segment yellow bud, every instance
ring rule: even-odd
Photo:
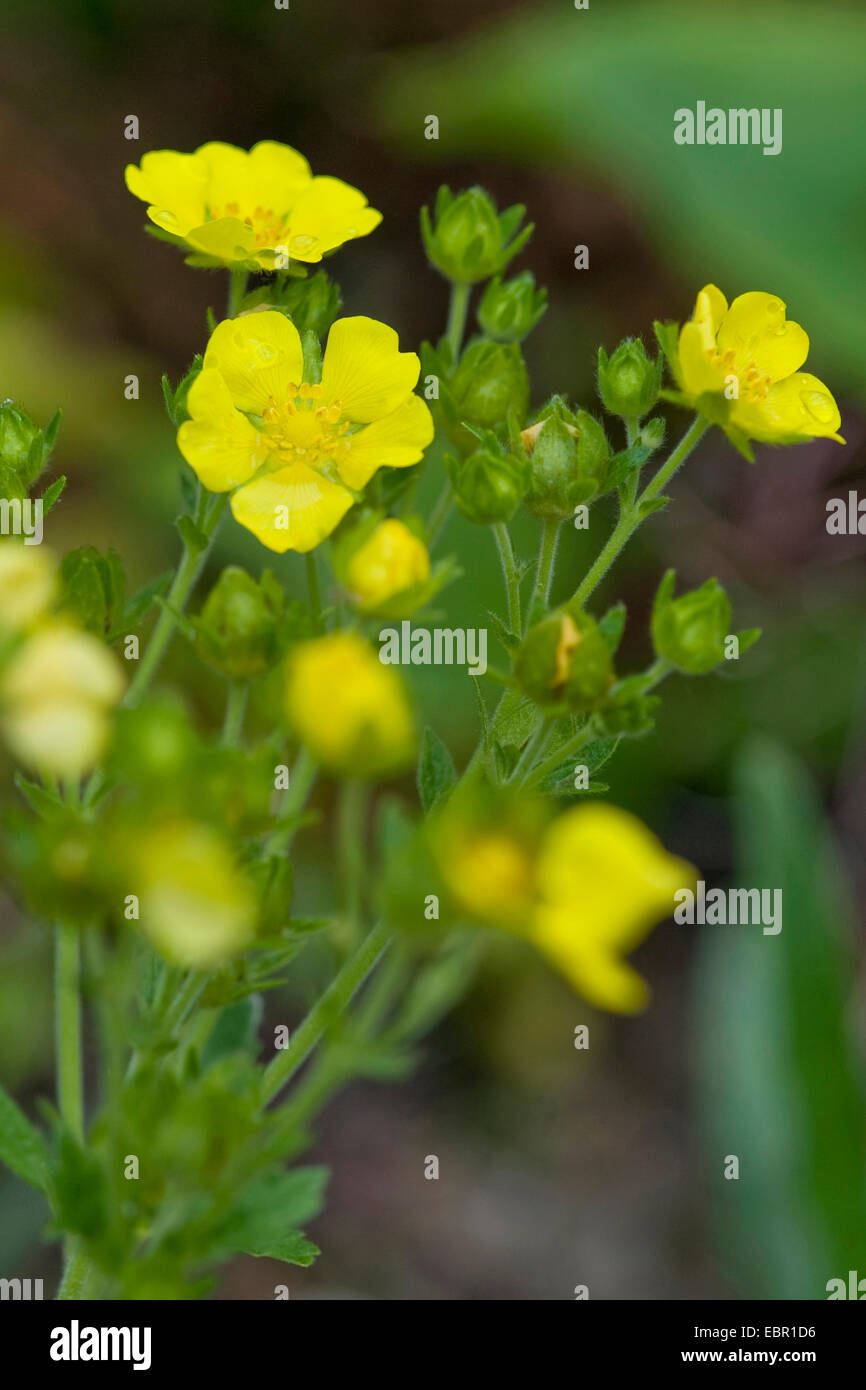
[[[0,633],[14,633],[28,628],[48,610],[56,595],[56,563],[53,556],[39,547],[26,546],[15,541],[0,544]]]
[[[372,534],[352,555],[346,567],[346,584],[362,611],[371,611],[396,595],[426,582],[430,573],[430,559],[426,546],[400,520],[388,519],[381,522]]]
[[[301,644],[293,653],[287,668],[286,703],[288,718],[301,741],[307,745],[315,759],[334,772],[364,777],[384,776],[407,767],[414,757],[414,734],[412,714],[405,688],[396,672],[380,662],[375,651],[355,633],[339,632]]]
[[[246,947],[254,933],[256,905],[253,889],[237,868],[230,845],[221,834],[208,825],[186,820],[172,820],[149,829],[137,842],[130,856],[130,890],[139,896],[142,928],[165,958],[185,968],[209,968]]]
[[[59,623],[48,623],[37,630],[14,655],[0,683],[0,706],[5,734],[14,755],[27,766],[63,777],[78,777],[92,767],[104,749],[109,731],[107,712],[122,696],[124,684],[119,662],[103,644],[89,634]]]

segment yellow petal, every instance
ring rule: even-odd
[[[379,467],[405,467],[416,463],[422,458],[424,450],[433,439],[434,427],[431,413],[425,402],[412,394],[398,409],[349,436],[347,450],[338,457],[338,467],[341,478],[353,489],[361,490]]]
[[[256,258],[255,234],[252,228],[233,215],[206,222],[189,230],[186,235],[186,241],[192,248],[206,255],[219,260],[230,266]]]
[[[300,552],[310,551],[330,534],[355,501],[351,494],[304,464],[292,464],[279,470],[262,474],[238,490],[232,497],[230,505],[235,518],[271,550],[282,553],[290,549]]]
[[[255,192],[256,203],[264,208],[272,208],[279,213],[289,210],[312,181],[310,166],[305,157],[293,148],[276,141],[260,141],[249,151],[250,179]]]
[[[707,327],[691,321],[683,326],[680,333],[678,347],[680,371],[684,389],[689,396],[696,397],[707,392],[717,393],[724,390],[726,370],[719,364],[714,363],[709,354],[712,349],[712,342],[708,348]]]
[[[126,185],[135,196],[152,205],[147,213],[155,223],[174,235],[182,237],[191,229],[205,220],[208,177],[207,165],[194,154],[184,154],[169,150],[147,152],[142,158],[140,166],[128,165],[125,171]]]
[[[749,357],[761,375],[777,381],[797,371],[808,355],[809,338],[799,324],[785,320],[785,303],[776,296],[756,291],[738,296],[731,305],[717,335],[720,352],[734,351],[738,358]]]
[[[713,284],[707,284],[698,294],[692,321],[709,329],[710,336],[714,338],[728,309],[727,301],[723,293]]]
[[[343,416],[355,422],[367,423],[392,413],[403,403],[416,384],[420,371],[420,362],[416,353],[399,351],[398,334],[387,325],[363,316],[339,319],[331,327],[324,356],[321,385],[323,404],[339,403]]]
[[[586,943],[595,941],[608,949],[627,949],[641,940],[655,922],[674,910],[674,892],[695,882],[695,874],[690,865],[668,854],[657,838],[633,815],[608,804],[598,803],[569,810],[554,821],[543,838],[536,866],[540,897],[549,908],[570,912],[576,949],[585,949]]]
[[[43,699],[78,701],[109,707],[120,699],[125,685],[121,666],[115,655],[94,636],[62,623],[50,622],[39,628],[15,654],[6,669],[2,683],[2,697],[7,706],[28,704]]]
[[[382,214],[367,206],[367,200],[363,193],[338,179],[326,176],[320,176],[313,179],[291,209],[290,232],[287,244],[290,256],[302,261],[311,262],[320,261],[324,253],[341,245],[348,240],[369,234],[382,220]]]
[[[181,425],[177,437],[178,447],[204,486],[214,492],[227,491],[249,480],[267,456],[267,447],[262,437],[246,417],[235,408],[227,386],[221,374],[205,366],[194,382],[188,394],[187,407],[192,418]]]
[[[590,1003],[597,1007],[620,1013],[631,1014],[645,1008],[649,991],[641,976],[616,955],[575,939],[573,919],[561,911],[552,912],[541,910],[536,916],[535,943],[576,990]]]
[[[52,553],[41,546],[31,547],[12,539],[0,544],[0,632],[17,632],[28,627],[44,614],[53,603],[57,593],[56,561]]]
[[[818,437],[828,437],[845,443],[838,431],[842,420],[836,401],[824,383],[810,373],[799,372],[772,386],[764,399],[756,401],[739,400],[732,412],[731,421],[750,438],[765,443],[786,443]]]
[[[235,406],[241,411],[261,415],[274,400],[284,404],[287,398],[289,384],[300,384],[303,370],[303,353],[299,334],[292,321],[279,311],[269,310],[222,321],[211,336],[204,357],[204,367],[217,369],[225,381]]]

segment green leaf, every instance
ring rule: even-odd
[[[254,1180],[239,1196],[234,1210],[224,1223],[219,1241],[231,1250],[247,1252],[263,1249],[293,1233],[296,1227],[316,1216],[322,1210],[324,1189],[329,1176],[327,1168],[319,1166],[294,1169],[290,1172],[266,1174]]]
[[[452,757],[445,744],[431,728],[427,726],[422,737],[417,776],[417,782],[420,801],[424,812],[428,813],[449,794],[456,783],[457,777]]]
[[[698,1096],[719,1230],[727,1263],[744,1296],[795,1299],[826,1298],[826,1280],[863,1267],[866,1248],[866,1120],[862,1058],[851,1030],[855,974],[853,952],[854,917],[832,835],[808,776],[788,752],[776,744],[756,740],[745,747],[736,771],[737,886],[782,890],[782,931],[766,936],[760,926],[700,927],[700,979],[697,1007]],[[740,1157],[740,1179],[724,1182],[720,1168],[726,1153]]]
[[[45,820],[57,818],[58,814],[66,814],[67,809],[64,803],[57,795],[38,784],[26,779],[20,771],[15,771],[14,780],[15,785],[36,815]]]
[[[207,549],[209,542],[208,538],[196,525],[192,518],[188,515],[183,515],[177,519],[177,528],[185,545],[192,555],[198,554]]]
[[[66,475],[61,475],[48,487],[42,497],[43,509],[43,516],[47,514],[53,507],[59,499],[63,492],[67,481]]]
[[[8,1168],[38,1190],[45,1190],[48,1159],[47,1146],[42,1136],[32,1125],[17,1105],[4,1089],[0,1086],[0,1159]]]
[[[260,1248],[248,1249],[242,1252],[254,1257],[263,1257],[275,1259],[304,1268],[309,1267],[322,1252],[299,1231],[289,1231],[282,1237],[271,1242],[267,1242]]]
[[[225,1007],[220,1013],[202,1051],[201,1068],[203,1072],[215,1062],[236,1051],[247,1051],[251,1056],[255,1054],[258,1028],[263,1011],[261,996],[252,994]]]

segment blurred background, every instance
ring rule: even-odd
[[[595,352],[662,319],[688,317],[697,288],[712,280],[730,297],[756,287],[779,294],[813,340],[808,367],[838,395],[848,448],[827,441],[759,454],[752,469],[713,433],[673,487],[676,504],[646,527],[599,594],[624,598],[630,614],[621,666],[646,664],[648,608],[663,567],[675,565],[685,587],[716,574],[733,598],[737,627],[762,626],[763,640],[729,676],[669,680],[656,734],[624,747],[608,766],[611,799],[636,811],[710,883],[783,888],[786,924],[777,938],[746,928],[661,926],[634,957],[653,989],[651,1009],[633,1021],[595,1014],[518,944],[494,941],[475,988],[429,1042],[418,1074],[400,1086],[354,1085],[324,1115],[314,1156],[334,1166],[328,1211],[309,1230],[326,1253],[310,1271],[285,1273],[267,1261],[240,1260],[227,1270],[220,1298],[269,1298],[286,1277],[296,1298],[569,1299],[578,1283],[604,1299],[824,1298],[827,1279],[866,1269],[866,1132],[863,1085],[863,853],[866,842],[864,537],[826,534],[826,500],[866,489],[866,212],[862,123],[866,14],[858,3],[600,4],[444,0],[418,7],[391,0],[294,0],[285,12],[266,0],[212,0],[204,7],[167,0],[17,0],[0,17],[0,397],[13,396],[42,424],[62,405],[65,419],[52,467],[70,481],[47,530],[53,546],[116,546],[135,586],[174,563],[179,459],[161,401],[160,372],[177,379],[206,338],[205,310],[224,304],[224,276],[188,269],[174,249],[142,234],[145,209],[124,191],[123,166],[149,149],[276,138],[302,149],[314,167],[360,186],[386,219],[373,237],[348,245],[329,268],[343,286],[345,310],[390,321],[408,348],[444,331],[447,286],[427,267],[418,239],[418,211],[442,183],[485,185],[501,206],[523,201],[537,232],[517,262],[550,289],[550,309],[525,346],[537,406],[555,389],[592,409]],[[50,967],[47,940],[0,897],[0,1071],[26,1107],[51,1085]],[[703,98],[709,105],[783,108],[784,151],[769,159],[756,148],[674,146],[673,111]],[[466,571],[447,599],[450,623],[477,627],[501,600],[492,540],[455,518],[445,537]],[[56,1251],[39,1243],[44,1213],[6,1174],[0,1180],[1,1271],[54,1277]],[[466,674],[435,669],[410,673],[429,719],[463,762],[475,744],[477,715]],[[165,672],[183,680],[202,720],[217,725],[224,693],[177,641]],[[316,908],[328,891],[329,841],[324,828],[303,835],[299,911]],[[603,539],[606,520],[595,516],[589,533],[563,535],[555,598],[568,593]],[[269,558],[244,531],[225,528],[212,567],[235,560],[258,574]],[[300,584],[300,558],[289,555],[274,566],[287,585]],[[275,1019],[299,1017],[301,997],[269,1001]],[[535,523],[526,516],[516,528],[521,551],[535,553]],[[573,1050],[574,1027],[590,1024],[590,1051]],[[139,373],[142,399],[125,401],[122,381]],[[439,1156],[440,1181],[424,1181],[425,1155]],[[140,141],[124,140],[126,115],[139,116]],[[590,269],[574,270],[575,245],[589,246]],[[740,1181],[722,1178],[729,1154],[740,1157]],[[423,138],[428,115],[439,117],[439,140]]]

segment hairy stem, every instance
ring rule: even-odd
[[[508,527],[503,521],[493,524],[493,532],[498,548],[506,589],[508,608],[508,621],[511,632],[519,636],[521,632],[520,589],[520,576]]]

